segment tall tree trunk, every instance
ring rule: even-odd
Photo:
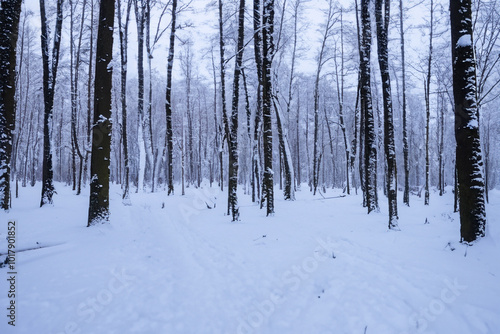
[[[298,20],[299,10],[302,0],[296,0],[293,6],[293,42],[291,62],[290,77],[288,91],[287,111],[287,115],[290,115],[291,107],[293,96],[293,85],[295,77],[295,68],[297,48],[298,36]],[[297,162],[296,177],[296,186],[300,187],[300,147],[299,122],[300,110],[299,99],[297,102],[296,135],[296,158]]]
[[[318,173],[319,171],[319,155],[320,153],[318,148],[319,136],[318,132],[319,130],[319,84],[321,76],[321,71],[325,61],[326,44],[334,24],[333,15],[333,2],[329,0],[329,7],[326,22],[324,28],[321,47],[319,52],[314,87],[314,126],[313,159],[313,193],[315,196],[318,185],[319,177]]]
[[[53,183],[53,168],[51,146],[51,123],[53,110],[55,87],[59,58],[59,54],[61,39],[61,34],[63,18],[62,7],[63,0],[57,0],[57,13],[53,46],[51,59],[49,59],[49,31],[47,18],[45,12],[45,0],[40,0],[41,31],[42,29],[41,40],[43,67],[43,81],[44,103],[44,143],[42,181],[42,189],[40,206],[52,203],[52,198],[55,191]]]
[[[224,144],[224,138],[226,141],[228,146],[228,150],[230,150],[230,127],[227,112],[226,100],[225,69],[224,45],[223,15],[223,9],[222,0],[218,0],[219,10],[219,37],[220,59],[221,92],[222,118],[224,129],[224,137],[221,144],[223,150]],[[229,198],[228,198],[227,215],[230,215],[231,207]],[[223,188],[222,183],[223,185],[222,168],[223,166],[221,162],[221,189]],[[228,191],[228,195],[229,197],[229,190]],[[230,171],[227,172],[230,173]]]
[[[113,48],[113,30],[114,22],[115,0],[101,0],[100,5],[98,34],[97,38],[94,105],[94,114],[92,134],[92,147],[90,171],[91,175],[88,226],[109,222],[109,191],[111,136],[111,111],[112,103],[111,99],[112,95],[111,91],[112,85],[112,73],[113,69],[111,64]]]
[[[91,121],[92,117],[92,86],[93,80],[92,71],[93,67],[94,35],[94,0],[90,0],[90,23],[89,30],[90,28],[89,47],[89,59],[88,70],[87,93],[87,135],[86,142],[88,147],[86,150],[84,166],[84,185],[86,179],[88,175],[88,160],[90,155],[92,143],[92,137],[91,139],[92,131]]]
[[[187,181],[189,187],[189,184],[194,184],[194,153],[193,140],[194,142],[193,133],[193,112],[191,102],[192,102],[191,93],[192,69],[191,41],[187,41],[185,45],[186,49],[185,56],[181,58],[183,58],[183,70],[185,75],[186,93],[186,105],[187,127],[187,133],[188,137],[187,142],[187,148],[189,160],[189,164]]]
[[[125,10],[125,18],[123,22],[121,6],[121,1],[117,1],[117,12],[120,46],[120,73],[121,83],[120,98],[122,115],[121,124],[121,132],[123,148],[124,172],[122,201],[126,204],[130,204],[130,163],[128,149],[127,115],[127,65],[128,59],[127,55],[128,47],[128,27],[132,2],[132,0],[128,0],[126,9]]]
[[[301,185],[301,162],[300,153],[301,155],[300,146],[300,98],[300,94],[298,94],[297,101],[297,106],[296,127],[296,146],[297,168],[296,172],[297,182],[297,188],[300,189]]]
[[[397,198],[397,176],[396,153],[394,134],[394,129],[393,114],[389,68],[388,45],[388,32],[390,17],[390,0],[376,0],[375,10],[377,33],[378,57],[383,89],[384,119],[384,147],[387,167],[386,184],[386,188],[388,201],[389,215],[389,221],[388,225],[389,229],[399,230],[398,223]],[[384,8],[384,13],[381,12]]]
[[[409,181],[410,170],[409,161],[409,150],[407,128],[407,110],[406,87],[406,70],[405,49],[404,26],[404,21],[403,0],[399,0],[400,18],[400,39],[402,70],[402,104],[403,138],[403,147],[404,169],[404,186],[403,203],[409,206],[410,204],[409,192],[410,188]]]
[[[263,134],[264,164],[264,180],[263,180],[265,193],[263,193],[263,199],[265,199],[267,205],[266,210],[266,216],[274,214],[274,199],[273,162],[272,129],[272,117],[271,113],[272,103],[272,62],[274,55],[274,43],[273,39],[274,25],[274,0],[265,0],[263,7],[263,19],[262,38],[263,42],[262,55],[262,91],[263,125],[264,129]]]
[[[438,144],[439,166],[439,195],[442,196],[444,192],[445,184],[444,177],[444,119],[445,109],[444,100],[441,93],[439,93],[440,102],[439,113],[439,125],[438,132],[439,140]]]
[[[72,153],[73,165],[73,191],[76,185],[77,195],[81,193],[82,170],[84,157],[81,151],[78,141],[77,131],[78,101],[78,93],[79,73],[81,60],[80,57],[83,33],[85,15],[85,10],[87,1],[84,0],[82,6],[82,10],[78,40],[78,45],[76,49],[76,53],[74,53],[74,39],[73,35],[74,15],[73,1],[70,0],[71,18],[70,27],[71,25],[70,34],[71,64],[70,68],[71,74],[71,108],[72,112],[71,121],[72,142],[74,146],[74,149]],[[75,154],[76,153],[80,159],[78,177],[76,177]],[[73,62],[74,55],[76,55],[76,60]]]
[[[214,88],[214,95],[213,99],[214,111],[214,125],[215,131],[214,144],[215,142],[214,149],[214,165],[213,169],[215,169],[215,161],[218,161],[219,167],[219,173],[218,184],[220,188],[221,186],[221,191],[223,191],[223,170],[222,147],[222,133],[220,125],[218,121],[217,114],[217,98],[218,94],[217,85],[217,79],[215,63],[213,53],[213,48],[212,51],[212,55],[211,59],[212,61],[212,65]]]
[[[480,144],[479,123],[479,112],[477,104],[476,67],[472,34],[472,17],[471,0],[455,1],[450,1],[451,34],[452,40],[453,86],[455,111],[455,136],[457,145],[456,149],[461,231],[461,241],[469,243],[485,235],[486,217],[484,192],[485,188],[482,156]]]
[[[433,19],[434,11],[433,0],[431,0],[430,4],[431,8],[430,15],[430,26],[429,45],[428,66],[426,80],[424,84],[425,88],[426,117],[426,150],[425,155],[426,159],[425,176],[425,187],[424,204],[429,205],[430,167],[429,147],[430,133],[430,91],[432,62],[433,50],[433,36],[434,30]]]
[[[139,164],[145,168],[139,172],[142,173],[144,184],[138,186],[141,187],[151,187],[152,183],[152,178],[151,174],[153,163],[152,135],[151,122],[151,109],[144,110],[145,81],[144,68],[144,58],[145,26],[147,11],[147,4],[150,0],[135,0],[135,12],[137,27],[137,41],[138,45],[137,49],[138,55],[137,63],[138,67],[138,110],[142,135],[141,141],[143,141],[144,149],[144,157],[140,156],[141,163]]]
[[[260,182],[261,168],[259,151],[260,145],[259,145],[261,134],[261,130],[263,113],[262,104],[262,93],[263,81],[262,42],[263,36],[261,10],[261,0],[254,0],[253,5],[254,54],[256,66],[258,83],[257,90],[257,103],[254,124],[254,136],[252,152],[252,199],[253,202],[261,199],[261,206],[262,206]],[[262,188],[264,188],[266,184],[262,184]]]
[[[233,221],[237,221],[239,218],[239,211],[237,195],[238,171],[239,166],[238,157],[238,116],[239,94],[239,83],[241,71],[244,47],[244,26],[245,0],[240,0],[239,6],[238,29],[238,37],[236,50],[235,52],[236,56],[233,80],[232,108],[230,130],[230,136],[228,141],[229,145],[229,164],[228,170],[229,174],[228,193],[228,205],[229,205]]]
[[[361,97],[362,91],[361,71],[362,39],[360,16],[358,2],[359,1],[355,0],[356,21],[357,33],[358,51],[360,55],[360,67],[358,71],[358,82],[356,104],[355,111],[359,115],[358,120],[360,121],[356,123],[357,129],[359,126],[359,159],[358,167],[360,182],[360,187],[362,191],[363,199],[363,206],[367,208],[367,193],[365,188],[366,184],[365,179],[365,162],[364,158],[365,138],[365,120],[364,108],[362,105]]]
[[[147,146],[146,151],[149,156],[149,165],[148,176],[150,179],[151,191],[155,192],[156,162],[156,158],[157,156],[155,148],[155,144],[153,138],[153,133],[152,96],[153,89],[152,78],[152,68],[153,48],[151,45],[151,0],[146,0],[145,21],[145,40],[147,56],[148,70],[149,77],[148,98],[146,112],[146,126],[148,134],[147,135]]]
[[[168,176],[168,195],[173,194],[174,190],[173,181],[173,142],[172,119],[171,91],[172,89],[172,73],[174,57],[175,36],[176,30],[176,22],[177,0],[172,0],[172,16],[171,23],[170,42],[168,58],[167,71],[166,104],[166,144],[168,152],[167,164]]]
[[[364,180],[365,184],[364,188],[367,208],[369,213],[373,211],[378,211],[377,190],[376,185],[377,171],[376,167],[377,163],[377,150],[374,115],[372,105],[370,63],[371,41],[371,28],[369,8],[369,0],[361,0],[361,22],[362,36],[360,52],[360,69],[361,91],[360,97],[361,99],[361,111],[363,115],[364,131]]]
[[[335,57],[335,70],[337,86],[337,96],[339,104],[339,117],[340,127],[342,132],[344,144],[345,153],[346,161],[346,186],[347,194],[350,194],[351,189],[350,175],[354,174],[352,170],[353,163],[351,163],[351,149],[349,145],[344,117],[344,56],[343,25],[343,12],[341,8],[341,17],[340,21],[341,25],[340,35],[341,43],[341,53],[340,76],[338,71],[337,57]]]
[[[15,97],[16,87],[16,54],[21,7],[22,0],[15,0],[11,1],[1,1],[0,6],[0,132],[2,135],[0,137],[0,208],[7,211],[10,207],[11,202],[10,189],[12,142],[12,135],[15,129],[16,101]]]
[[[485,185],[485,198],[487,203],[489,203],[489,198],[488,194],[489,190],[489,186],[490,164],[490,152],[491,150],[490,145],[491,141],[490,137],[491,121],[491,115],[488,115],[487,123],[485,129],[485,138],[484,143],[485,141],[484,150],[484,157]]]

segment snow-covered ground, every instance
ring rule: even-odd
[[[112,224],[86,228],[88,195],[75,196],[70,189],[58,183],[54,206],[38,208],[40,188],[20,188],[20,199],[14,199],[10,214],[1,213],[0,253],[6,253],[7,220],[16,219],[16,250],[41,246],[49,247],[16,253],[16,327],[8,326],[8,268],[0,268],[0,300],[1,310],[0,333],[54,334],[65,333],[101,334],[124,333],[264,333],[331,334],[480,333],[500,333],[500,191],[490,193],[487,236],[471,248],[459,243],[459,218],[453,211],[453,196],[449,190],[443,197],[431,193],[430,207],[423,206],[423,198],[411,197],[411,208],[399,204],[401,232],[387,231],[386,199],[380,191],[381,213],[367,215],[358,196],[337,197],[340,192],[328,191],[326,200],[319,196],[313,197],[307,189],[297,192],[295,202],[276,201],[276,216],[268,217],[251,202],[249,196],[240,193],[241,221],[236,223],[224,215],[227,197],[214,188],[188,189],[186,196],[167,197],[166,193],[132,194],[132,207],[121,204],[119,187],[111,187]]]

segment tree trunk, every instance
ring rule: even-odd
[[[376,167],[377,163],[377,149],[376,142],[375,123],[372,105],[371,84],[370,75],[371,29],[369,6],[369,0],[361,0],[361,19],[362,37],[360,53],[361,106],[364,122],[364,169],[365,195],[367,208],[369,213],[373,211],[378,211],[377,190],[376,185],[377,171]]]
[[[126,205],[130,204],[130,165],[128,149],[127,115],[127,65],[128,59],[127,55],[128,47],[128,26],[132,2],[132,0],[128,0],[126,9],[125,10],[125,20],[122,21],[121,1],[117,2],[118,7],[117,12],[120,46],[120,73],[121,83],[120,98],[122,115],[121,124],[121,131],[123,150],[124,170],[123,189],[122,200]]]
[[[88,226],[109,222],[109,189],[111,137],[111,113],[112,101],[111,103],[112,73],[113,69],[111,64],[113,48],[113,33],[115,0],[101,0],[100,4],[99,23],[97,41],[95,78],[94,107],[94,111],[91,162],[90,170],[91,174]]]
[[[52,204],[52,198],[55,191],[53,183],[53,170],[51,146],[51,123],[53,110],[55,86],[59,59],[59,54],[61,38],[61,34],[63,18],[62,7],[63,0],[58,0],[57,5],[57,13],[53,48],[52,49],[52,57],[49,61],[49,34],[48,23],[45,11],[45,0],[40,0],[41,31],[42,29],[41,40],[43,67],[44,116],[44,144],[42,182],[42,190],[40,206],[47,204]]]
[[[409,150],[407,128],[407,116],[406,81],[406,73],[405,50],[404,25],[403,13],[403,0],[399,0],[400,18],[400,40],[402,63],[402,101],[403,141],[403,147],[404,169],[405,172],[404,177],[404,186],[403,203],[408,206],[410,205],[409,192],[410,185],[409,184],[409,176],[410,172],[409,159]]]
[[[430,7],[431,5],[430,18],[430,26],[429,45],[428,66],[426,80],[425,85],[424,83],[425,89],[426,117],[426,150],[425,154],[426,158],[425,179],[425,187],[424,204],[429,206],[429,199],[430,165],[429,149],[430,131],[430,95],[431,73],[432,66],[433,46],[433,34],[434,30],[433,21],[434,9],[433,4],[433,0],[431,0]]]
[[[329,8],[325,25],[322,38],[322,42],[318,57],[318,62],[316,72],[314,87],[314,126],[313,159],[313,193],[315,196],[318,185],[319,177],[318,173],[319,169],[319,155],[320,153],[318,148],[319,134],[318,136],[319,122],[319,84],[321,76],[321,71],[325,61],[324,59],[325,55],[326,44],[327,40],[331,33],[332,28],[334,23],[333,16],[333,4],[331,0],[329,3]]]
[[[170,42],[168,58],[167,69],[166,105],[166,138],[168,154],[167,162],[168,178],[168,195],[173,194],[174,190],[173,181],[173,142],[172,119],[171,91],[172,89],[172,73],[174,57],[175,36],[176,28],[176,22],[177,0],[172,0],[172,14],[171,25]]]
[[[2,1],[0,11],[0,132],[2,135],[0,137],[0,208],[7,211],[10,207],[11,202],[10,189],[12,142],[12,135],[15,129],[16,101],[15,97],[16,87],[16,52],[22,0],[14,0],[12,1]]]
[[[71,74],[71,108],[72,112],[71,119],[71,124],[72,142],[74,146],[74,149],[72,153],[73,165],[73,191],[76,185],[77,190],[76,194],[79,195],[81,192],[81,188],[82,168],[84,157],[82,153],[78,142],[77,127],[78,103],[78,93],[79,73],[81,60],[80,57],[83,33],[85,15],[84,14],[87,1],[84,0],[82,6],[82,10],[78,40],[78,45],[75,54],[73,48],[74,43],[73,38],[74,11],[72,1],[70,0],[71,18],[70,27],[71,25],[70,42],[71,64],[70,69],[72,73]],[[78,177],[76,177],[76,171],[75,152],[78,156],[80,161]],[[76,55],[76,59],[74,63],[73,62],[74,55]]]
[[[237,195],[238,171],[239,166],[238,161],[238,116],[239,94],[239,82],[241,71],[243,55],[244,39],[244,26],[245,0],[240,0],[239,6],[238,29],[238,37],[237,46],[235,52],[236,56],[233,81],[232,109],[231,118],[229,144],[229,159],[228,170],[229,174],[228,193],[228,205],[229,205],[233,221],[239,220],[239,211]]]
[[[94,33],[94,0],[90,0],[90,21],[89,56],[88,76],[87,87],[87,135],[86,142],[88,146],[86,150],[84,166],[84,185],[86,179],[88,175],[88,160],[90,155],[92,143],[92,137],[91,139],[92,129],[91,123],[92,115],[92,85],[93,81],[92,72],[93,65]]]
[[[282,155],[283,168],[284,176],[284,199],[293,201],[295,200],[294,177],[293,163],[292,163],[290,147],[288,141],[288,137],[285,129],[283,123],[283,117],[280,110],[274,100],[274,109],[276,113],[278,135],[279,143]]]
[[[341,8],[341,28],[340,32],[341,46],[341,53],[340,76],[338,69],[337,58],[335,55],[335,70],[337,86],[337,94],[339,105],[339,117],[340,127],[342,132],[344,144],[345,153],[346,161],[346,186],[347,194],[350,194],[351,190],[351,183],[350,177],[353,173],[352,166],[353,168],[353,163],[351,163],[351,149],[349,145],[344,117],[344,56],[343,25],[343,12]]]
[[[274,199],[273,162],[272,129],[272,117],[271,113],[272,95],[272,60],[274,56],[274,43],[273,39],[274,25],[274,0],[265,0],[263,7],[263,19],[262,38],[263,42],[262,55],[262,93],[263,125],[264,129],[263,134],[264,164],[264,181],[263,179],[264,189],[263,198],[266,202],[267,206],[266,215],[268,216],[274,214]]]
[[[450,1],[451,34],[452,40],[453,85],[455,109],[455,136],[457,145],[456,149],[461,231],[461,238],[463,242],[469,243],[485,235],[486,220],[485,201],[484,195],[485,187],[483,172],[483,164],[480,144],[479,123],[479,112],[477,104],[476,69],[472,33],[472,19],[471,0]]]
[[[257,90],[257,103],[254,124],[254,134],[252,152],[252,201],[255,202],[260,199],[262,206],[260,180],[261,170],[260,157],[259,153],[262,121],[263,115],[262,102],[263,72],[262,65],[263,67],[262,56],[262,43],[263,33],[262,28],[261,7],[260,0],[254,0],[253,5],[254,54],[256,66],[258,83]],[[264,188],[265,184],[262,184],[262,188]]]
[[[144,174],[142,179],[144,183],[138,187],[152,187],[152,178],[151,174],[153,163],[152,135],[151,122],[151,109],[147,108],[145,112],[144,108],[145,82],[144,67],[144,60],[145,24],[147,12],[147,4],[149,0],[135,0],[135,12],[137,27],[137,41],[138,45],[137,49],[138,55],[137,63],[138,67],[138,107],[139,119],[141,120],[140,125],[142,128],[142,138],[139,139],[143,141],[145,157],[140,157],[140,160],[144,162],[139,165],[144,166],[144,170],[139,172]]]
[[[389,68],[388,45],[388,32],[390,17],[390,0],[376,0],[375,9],[377,32],[377,38],[379,65],[380,69],[383,89],[384,119],[384,146],[387,170],[386,179],[386,188],[388,201],[389,215],[388,229],[399,230],[398,223],[397,200],[397,177],[396,152],[394,134],[393,111],[392,105],[391,90]],[[384,7],[384,15],[382,12],[382,7]]]

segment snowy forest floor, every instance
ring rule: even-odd
[[[459,217],[453,210],[453,195],[450,188],[443,197],[431,192],[430,206],[423,206],[423,198],[411,196],[411,208],[399,204],[400,232],[388,231],[386,198],[379,192],[381,212],[367,215],[359,195],[324,199],[320,196],[313,197],[306,187],[296,193],[296,202],[281,201],[281,192],[276,189],[276,215],[268,218],[242,191],[239,196],[241,221],[234,222],[226,215],[227,195],[213,188],[198,189],[188,188],[185,196],[178,195],[167,197],[165,192],[132,194],[130,207],[122,205],[119,186],[111,187],[111,224],[87,228],[88,195],[75,196],[70,188],[58,183],[54,206],[38,208],[40,188],[20,188],[20,197],[14,200],[10,214],[1,213],[0,253],[6,253],[7,219],[16,219],[16,250],[44,246],[49,247],[21,252],[16,255],[17,282],[16,293],[17,316],[15,328],[7,324],[7,268],[0,268],[1,333],[167,334],[226,333],[368,334],[445,333],[500,333],[500,191],[490,192],[487,236],[471,248],[459,243]],[[329,190],[325,197],[341,196],[339,191]]]

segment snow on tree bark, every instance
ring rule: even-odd
[[[377,150],[374,115],[372,105],[371,84],[370,75],[371,29],[369,6],[369,0],[361,0],[361,27],[362,33],[361,37],[360,58],[360,81],[361,89],[360,93],[361,103],[361,111],[363,115],[364,138],[363,142],[364,146],[364,186],[366,205],[369,213],[373,211],[378,211],[377,191],[376,184],[377,172],[376,168],[377,160]]]
[[[479,121],[479,112],[477,104],[476,65],[472,38],[467,37],[466,43],[464,36],[472,36],[472,17],[471,0],[456,1],[450,0],[451,37],[453,72],[453,88],[455,108],[456,168],[457,166],[459,205],[462,241],[469,243],[485,235],[486,218],[485,205],[485,186],[483,172],[483,164],[480,144]]]
[[[229,166],[228,170],[229,174],[228,195],[228,205],[230,209],[233,221],[237,221],[239,218],[239,212],[237,196],[238,170],[238,118],[239,96],[239,83],[241,71],[244,47],[244,26],[245,0],[240,0],[238,22],[238,38],[236,50],[236,56],[233,81],[232,109],[231,118],[229,144]]]
[[[113,49],[113,33],[115,0],[101,0],[100,5],[98,34],[97,39],[94,98],[94,113],[92,135],[92,147],[90,171],[91,178],[88,222],[88,226],[109,222],[109,190],[111,137],[112,73],[113,69],[111,64]]]
[[[396,153],[394,134],[393,109],[392,105],[388,50],[388,36],[390,16],[390,0],[376,0],[375,6],[375,10],[377,33],[378,57],[383,89],[384,119],[384,145],[387,169],[386,182],[386,189],[388,201],[389,215],[389,229],[398,230],[397,191],[397,176]]]
[[[86,0],[83,1],[78,38],[78,44],[75,53],[74,46],[74,37],[73,33],[74,27],[75,11],[77,3],[73,7],[73,1],[69,0],[70,10],[70,53],[71,101],[71,127],[72,155],[73,186],[73,190],[77,190],[76,194],[79,195],[81,192],[82,170],[83,169],[84,157],[79,145],[77,132],[78,98],[79,91],[78,93],[79,76],[81,60],[81,50],[85,17]],[[78,155],[80,161],[78,177],[76,175],[76,155]]]
[[[173,142],[172,119],[172,106],[171,102],[172,78],[172,73],[174,57],[175,38],[176,28],[176,22],[177,0],[172,0],[172,15],[171,24],[170,41],[168,58],[167,65],[167,81],[165,106],[166,110],[166,140],[168,155],[167,160],[168,182],[168,195],[173,194],[174,193],[173,178]]]
[[[10,206],[10,186],[11,166],[12,144],[12,137],[15,127],[16,105],[15,95],[16,89],[16,60],[17,56],[16,49],[18,37],[20,15],[21,11],[21,0],[15,0],[13,1],[1,1],[0,4],[0,135],[0,208],[4,210],[9,210]]]
[[[138,56],[137,60],[138,72],[138,107],[139,119],[141,120],[140,125],[142,128],[142,140],[144,148],[144,155],[141,154],[140,158],[141,162],[141,168],[144,164],[144,169],[139,171],[142,175],[139,180],[144,180],[144,184],[140,184],[139,187],[151,187],[152,183],[153,157],[152,138],[151,109],[147,108],[145,112],[144,107],[145,83],[144,64],[144,55],[145,29],[147,10],[147,4],[149,0],[134,0],[134,4],[137,28],[137,43]]]
[[[261,191],[260,182],[261,168],[259,151],[260,145],[259,141],[261,136],[262,116],[262,87],[263,79],[262,72],[263,74],[262,65],[262,25],[260,0],[253,0],[253,15],[254,49],[254,54],[256,66],[258,83],[257,88],[257,103],[254,124],[254,134],[252,150],[252,201],[255,202],[260,199]],[[262,187],[264,190],[265,186],[263,183]]]
[[[128,59],[127,55],[128,43],[128,27],[131,8],[132,0],[128,0],[126,9],[125,10],[125,19],[122,18],[121,5],[121,1],[118,1],[117,15],[119,32],[120,48],[120,74],[121,82],[120,99],[122,115],[121,131],[123,147],[124,163],[124,169],[123,190],[122,199],[125,204],[130,204],[130,163],[128,149],[127,115],[127,65]]]
[[[266,200],[266,216],[274,214],[274,200],[273,161],[272,138],[272,117],[271,113],[272,95],[272,61],[274,54],[274,43],[273,39],[274,25],[274,0],[264,0],[263,6],[262,37],[263,42],[262,55],[262,98],[263,120],[263,139],[264,161],[264,168],[263,193],[262,200]]]
[[[220,59],[220,66],[221,88],[222,117],[224,128],[224,136],[221,142],[221,156],[224,145],[224,139],[226,140],[229,150],[231,145],[230,136],[230,127],[227,112],[226,99],[225,70],[225,66],[226,62],[224,54],[224,40],[223,17],[223,7],[222,0],[218,0],[219,10],[219,37]],[[229,196],[229,189],[228,191],[228,198],[227,215],[230,215],[231,207],[231,202]],[[223,173],[222,156],[221,159],[221,189],[223,189]]]
[[[294,173],[293,166],[291,158],[291,154],[287,134],[283,124],[283,117],[280,110],[275,101],[273,101],[274,109],[276,113],[276,117],[278,134],[279,143],[282,154],[283,160],[283,168],[285,176],[285,185],[283,191],[284,199],[294,201],[295,199],[295,191],[293,183],[295,178]]]
[[[319,129],[319,84],[321,76],[321,71],[326,61],[325,59],[326,53],[327,41],[331,33],[331,31],[335,22],[334,17],[333,2],[329,0],[329,7],[322,37],[322,42],[318,57],[318,62],[316,72],[314,88],[314,126],[313,159],[313,194],[315,195],[317,190],[319,178],[319,172],[320,166],[319,162],[320,158],[320,153],[318,148],[319,142],[319,137],[318,133]]]
[[[430,195],[429,191],[430,181],[430,159],[429,155],[430,125],[430,96],[431,74],[432,67],[433,47],[434,21],[433,22],[434,12],[434,4],[433,0],[431,0],[430,5],[431,8],[430,13],[430,21],[429,44],[428,64],[426,79],[424,83],[425,93],[426,115],[426,134],[425,138],[426,142],[426,149],[425,156],[426,160],[425,175],[425,187],[424,204],[429,206],[429,199]]]
[[[399,4],[400,14],[400,40],[402,68],[402,101],[403,135],[403,144],[404,172],[405,170],[404,179],[404,190],[403,201],[408,207],[410,203],[409,190],[409,182],[410,169],[409,164],[409,150],[407,128],[407,109],[406,86],[406,72],[405,49],[404,27],[403,10],[403,0],[400,0]]]
[[[57,9],[55,30],[54,39],[52,50],[52,57],[49,56],[49,33],[48,22],[45,11],[45,0],[40,0],[41,34],[41,42],[43,66],[43,83],[44,105],[44,127],[43,131],[44,142],[42,174],[42,189],[40,206],[52,203],[52,198],[55,191],[53,183],[53,170],[51,146],[51,128],[55,88],[57,72],[59,60],[59,54],[61,39],[61,34],[63,18],[63,13],[62,6],[63,0],[57,0]]]

